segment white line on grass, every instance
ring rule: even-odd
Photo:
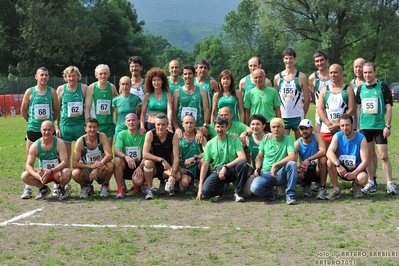
[[[33,222],[25,223],[21,223],[9,222],[9,224],[20,226],[40,226],[53,227],[57,226],[66,227],[78,227],[99,228],[167,228],[175,230],[178,229],[210,229],[210,227],[190,226],[167,225],[163,224],[157,225],[110,225],[88,224],[66,224],[44,223],[31,223]]]
[[[12,223],[16,221],[30,216],[36,213],[37,212],[41,211],[45,208],[38,208],[40,209],[33,210],[20,215],[13,218],[7,221],[0,223],[0,226],[4,226],[8,224]]]

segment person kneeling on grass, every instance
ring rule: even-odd
[[[29,149],[25,170],[21,175],[21,179],[25,184],[39,188],[39,192],[35,199],[38,200],[43,199],[52,192],[46,184],[52,182],[59,184],[58,196],[61,201],[67,198],[65,190],[65,185],[69,183],[71,172],[68,167],[69,163],[66,148],[64,142],[53,135],[54,133],[54,126],[52,122],[46,119],[41,126],[41,131],[42,137],[33,143]],[[34,169],[34,164],[37,157],[39,161],[39,169]]]
[[[368,179],[366,168],[368,166],[369,162],[368,148],[367,141],[363,134],[353,130],[353,117],[347,114],[343,114],[339,119],[339,123],[341,131],[336,133],[333,137],[327,152],[327,165],[328,171],[333,187],[333,189],[326,198],[331,200],[340,198],[341,193],[338,184],[338,176],[344,180],[353,182],[353,194],[355,198],[363,197],[363,193],[360,189],[367,183]]]
[[[108,188],[110,179],[114,171],[114,165],[111,161],[113,157],[110,145],[108,141],[107,137],[104,133],[98,132],[98,120],[93,118],[86,119],[84,128],[86,132],[86,134],[79,138],[76,142],[72,162],[73,169],[72,174],[73,179],[81,186],[81,191],[80,198],[88,198],[88,195],[93,192],[92,180],[96,180],[98,184],[102,184],[100,196],[105,198],[108,194]]]
[[[207,197],[219,197],[223,195],[225,190],[224,183],[236,182],[236,187],[234,195],[234,200],[237,202],[244,202],[244,188],[248,178],[248,170],[249,166],[246,162],[246,157],[239,138],[233,138],[229,135],[226,134],[228,124],[228,120],[223,117],[217,117],[214,123],[217,134],[217,136],[213,138],[206,144],[203,157],[200,174],[199,188],[197,195],[197,200],[201,200],[202,196]],[[213,165],[211,176],[206,177],[211,162]]]
[[[141,136],[136,128],[140,121],[135,113],[130,113],[125,116],[125,124],[128,129],[119,132],[116,139],[115,152],[115,158],[114,162],[115,166],[115,173],[114,173],[118,188],[116,198],[124,198],[126,191],[126,185],[124,179],[132,180],[133,184],[133,188],[136,193],[139,192],[140,187],[144,182],[144,176],[143,172],[144,162],[142,159],[143,146],[145,138],[145,134]]]
[[[297,157],[293,138],[288,135],[284,135],[284,121],[280,118],[273,118],[270,123],[272,135],[269,139],[263,139],[259,147],[259,151],[255,163],[256,168],[254,172],[255,178],[252,183],[250,189],[253,194],[263,197],[272,197],[272,186],[282,186],[287,185],[286,192],[286,200],[288,205],[295,205],[296,201],[295,197],[296,193],[296,188],[298,173],[296,162]]]

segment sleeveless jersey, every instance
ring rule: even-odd
[[[37,93],[34,85],[31,89],[32,94],[28,106],[28,125],[27,130],[34,132],[40,132],[41,123],[45,120],[49,120],[54,122],[53,113],[53,107],[52,88],[48,86],[45,95],[41,95]]]
[[[73,92],[68,90],[68,85],[64,83],[63,89],[63,93],[62,91],[60,106],[61,104],[60,124],[70,126],[80,125],[84,125],[84,107],[85,97],[82,90],[82,84],[78,83],[77,89]]]
[[[252,133],[249,137],[249,143],[248,147],[250,156],[251,156],[252,162],[252,166],[255,166],[255,161],[257,156],[259,152],[259,149],[260,143],[258,144],[254,141],[253,136],[253,134]]]
[[[187,142],[184,137],[182,137],[179,142],[180,154],[180,167],[187,169],[192,173],[195,174],[196,172],[195,170],[197,166],[197,164],[192,164],[194,165],[187,166],[184,164],[185,160],[189,158],[194,157],[194,155],[198,155],[202,153],[202,146],[195,141],[195,137],[191,142]]]
[[[338,123],[339,119],[343,113],[347,112],[348,108],[348,106],[347,89],[348,85],[345,84],[345,85],[341,92],[337,93],[332,93],[330,90],[330,85],[326,85],[326,93],[324,99],[325,112],[329,120],[333,123]],[[330,133],[329,129],[325,123],[322,123],[320,132],[326,133]]]
[[[228,107],[233,115],[232,121],[239,121],[238,114],[239,110],[238,103],[238,98],[235,96],[231,96],[233,95],[225,96],[223,95],[218,99],[217,104],[217,114],[222,107]]]
[[[124,123],[126,115],[130,113],[135,113],[139,118],[140,114],[137,113],[137,105],[141,105],[141,101],[139,97],[135,95],[131,94],[130,95],[126,97],[120,94],[120,95],[116,96],[112,101],[112,106],[117,109],[118,115],[118,119],[116,125],[116,130],[115,128],[116,133],[121,132],[119,131],[127,129],[126,125]]]
[[[102,89],[98,86],[98,82],[95,82],[94,85],[93,96],[94,110],[96,118],[98,121],[99,125],[106,124],[110,124],[114,123],[113,118],[113,111],[112,104],[113,96],[111,84],[107,81],[107,86],[104,90]]]
[[[161,100],[157,100],[155,97],[154,93],[151,93],[149,99],[148,103],[147,108],[148,113],[163,113],[167,114],[167,96],[165,91],[163,91]]]
[[[52,147],[50,151],[44,151],[42,148],[42,138],[38,138],[38,154],[39,168],[42,169],[51,169],[57,166],[60,162],[59,155],[57,149],[57,144],[58,138],[54,137],[53,143]]]
[[[364,135],[358,132],[355,132],[355,136],[350,140],[348,140],[344,133],[340,132],[336,133],[338,141],[339,158],[342,164],[350,170],[353,170],[361,164],[360,150],[362,139],[363,141]]]
[[[150,151],[153,155],[164,158],[171,166],[172,164],[173,144],[173,139],[174,133],[172,133],[168,131],[167,136],[164,142],[162,144],[157,134],[156,135],[156,130],[155,128],[151,130],[153,135],[153,140],[151,144],[151,151]]]
[[[185,115],[189,113],[195,117],[196,121],[196,126],[199,127],[203,125],[204,121],[204,114],[202,98],[200,91],[200,87],[196,86],[194,93],[190,95],[185,93],[183,87],[179,87],[179,95],[177,113],[177,117],[178,123],[181,127],[182,123],[182,119]]]
[[[329,78],[325,80],[320,79],[320,77],[318,75],[317,71],[315,71],[315,84],[314,88],[315,100],[315,104],[317,108],[318,98],[319,100],[319,94],[322,88],[328,86],[326,85],[331,85],[331,79]]]
[[[301,117],[303,120],[304,114],[302,97],[302,89],[299,83],[299,70],[297,72],[294,79],[290,81],[286,81],[283,77],[281,72],[279,73],[280,77],[280,81],[278,87],[279,98],[281,103],[280,107],[281,113],[282,118],[288,118]]]
[[[302,142],[302,138],[301,136],[298,140],[298,146],[299,150],[298,152],[300,157],[302,161],[305,160],[318,152],[319,150],[317,143],[315,139],[315,135],[316,134],[312,133],[311,140],[311,142],[307,144],[305,144]],[[315,168],[317,163],[317,160],[312,160],[309,165],[308,168]]]
[[[90,150],[87,146],[85,135],[83,138],[83,149],[81,153],[81,157],[80,162],[86,164],[92,164],[104,158],[106,156],[105,155],[102,144],[100,142],[99,137],[99,133],[97,133],[97,145],[95,149]]]
[[[194,85],[195,85],[201,88],[204,88],[207,93],[208,99],[208,101],[209,109],[212,110],[212,101],[214,92],[213,91],[211,87],[211,79],[209,76],[204,82],[200,84],[198,83],[196,78],[194,78]]]
[[[139,97],[141,100],[142,102],[144,98],[144,81],[145,81],[143,78],[143,83],[138,87],[134,87],[132,86],[130,90],[130,93],[135,95]]]
[[[167,79],[168,79],[169,87],[170,91],[173,97],[173,95],[174,91],[179,88],[183,86],[184,86],[185,82],[184,84],[184,79],[181,77],[179,77],[179,82],[177,83],[172,83],[170,80],[170,76],[168,76]]]
[[[249,91],[255,87],[256,87],[256,84],[252,83],[250,76],[251,75],[247,75],[245,81],[245,83],[243,87],[243,95],[244,93],[243,97],[245,97],[245,94]]]
[[[360,94],[361,105],[360,108],[360,123],[359,125],[361,130],[368,129],[383,130],[385,126],[385,109],[384,94],[382,88],[382,82],[379,80],[374,88],[367,88],[366,83],[363,83],[359,92]]]

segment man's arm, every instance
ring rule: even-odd
[[[363,138],[362,142],[361,143],[360,150],[361,164],[353,170],[353,174],[356,176],[360,173],[366,169],[369,164],[370,160],[368,150],[368,146],[366,138]]]
[[[87,87],[87,89],[85,99],[85,119],[91,117],[90,110],[92,105],[93,97],[92,99],[94,87],[94,85],[92,84]]]
[[[310,102],[309,91],[309,87],[307,78],[305,74],[301,72],[300,71],[299,78],[300,85],[302,89],[302,93],[304,100],[304,106],[303,104],[304,111],[305,117],[307,113],[309,108]]]
[[[119,95],[116,88],[114,84],[111,84],[113,98],[114,98]]]
[[[334,135],[330,144],[327,151],[327,159],[331,162],[333,163],[338,160],[337,155],[336,157],[336,152],[338,145],[338,140],[337,135]]]
[[[276,107],[275,108],[275,113],[277,118],[281,118],[281,111],[280,106]],[[269,120],[268,122],[270,122]]]
[[[99,140],[103,147],[103,148],[105,155],[103,159],[101,159],[100,163],[103,165],[105,165],[113,159],[112,149],[108,141],[107,136],[103,133],[100,132],[99,135]]]
[[[34,169],[34,165],[38,154],[38,145],[37,141],[33,143],[29,150],[26,163],[25,166],[25,170],[32,176],[38,177],[38,175]]]
[[[219,92],[217,92],[213,95],[212,104],[211,121],[214,121],[217,115],[217,104]]]
[[[174,125],[175,130],[179,129],[181,130],[178,123],[177,118],[178,106],[178,101],[180,93],[179,89],[177,89],[174,91],[173,98],[173,108],[175,115],[173,117],[173,121],[172,121]]]
[[[242,150],[236,152],[237,158],[236,157],[233,161],[226,164],[226,167],[229,168],[236,166],[239,162],[244,161],[245,163],[246,159],[245,152]]]
[[[245,123],[245,115],[244,110],[243,95],[240,91],[236,90],[236,96],[238,100],[239,114],[239,120],[243,123]]]
[[[28,88],[25,92],[23,98],[21,106],[21,113],[25,120],[28,122],[28,109],[30,98],[32,93],[31,89]]]
[[[346,113],[350,115],[354,115],[356,111],[355,95],[353,89],[350,87],[348,87],[347,90],[348,105],[348,109]]]
[[[74,151],[72,158],[72,166],[73,168],[82,169],[92,169],[94,168],[94,164],[85,164],[80,162],[81,157],[81,153],[83,150],[83,137],[81,137],[76,141]]]
[[[167,113],[168,119],[170,123],[173,123],[173,118],[175,115],[173,111],[174,110],[173,107],[173,101],[172,96],[170,92],[167,92]]]
[[[55,167],[51,170],[55,173],[56,173],[63,170],[65,168],[69,168],[70,162],[69,163],[69,158],[67,154],[65,143],[60,139],[58,139],[57,144],[57,151],[59,155],[59,158],[61,162]]]
[[[153,139],[153,135],[152,131],[148,131],[145,137],[145,139],[143,147],[143,158],[146,160],[150,160],[154,162],[161,162],[161,157],[156,156],[151,153],[150,152]]]
[[[278,91],[278,87],[280,79],[279,74],[276,74],[274,77],[274,87],[276,90],[277,91]]]
[[[211,88],[214,93],[217,92],[218,92],[219,88],[218,90],[218,82],[213,78],[211,78],[210,84]]]
[[[386,125],[387,125],[391,126],[392,114],[392,106],[390,104],[386,104],[385,106],[386,118]],[[383,131],[383,135],[385,138],[389,137],[391,133],[391,129],[385,127]]]
[[[266,78],[265,80],[266,86],[274,88],[273,87],[273,85],[270,79]]]
[[[239,90],[242,94],[243,96],[245,92],[244,93],[244,88],[246,81],[246,77],[244,77],[240,80],[239,85]]]
[[[60,106],[61,108],[62,102],[61,98],[63,91],[63,85],[60,85],[57,89],[56,91],[58,100]],[[56,132],[57,137],[63,137],[60,134],[59,130],[60,126],[60,117],[57,118],[59,119],[54,119],[55,123],[54,124]]]
[[[314,92],[315,86],[315,75],[313,72],[309,77],[308,82],[309,86],[309,90],[311,94],[313,104],[316,100],[315,95],[315,90]]]
[[[324,99],[326,91],[326,87],[323,87],[320,92],[319,97],[318,104],[317,108],[318,114],[322,122],[328,126],[331,124],[325,112]]]
[[[52,99],[53,113],[53,117],[54,121],[57,121],[59,119],[60,115],[60,104],[59,102],[57,93],[55,89],[51,88]]]
[[[203,161],[201,162],[201,166],[200,177],[198,187],[197,200],[201,200],[202,194],[202,187],[205,180],[207,176],[206,176],[209,169],[210,163],[209,161]]]
[[[177,135],[176,134],[173,136],[172,145],[173,162],[172,164],[171,175],[175,175],[179,169],[180,151],[179,143],[179,139]]]
[[[288,155],[286,157],[279,161],[274,163],[274,166],[277,167],[281,167],[285,165],[290,161],[294,161],[295,162],[297,161],[297,157],[296,152],[292,151],[293,152],[288,152]]]
[[[210,113],[208,101],[207,93],[205,89],[201,88],[200,91],[202,98],[204,114],[204,123],[210,124]],[[218,83],[215,80],[216,84]]]

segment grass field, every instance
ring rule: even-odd
[[[0,228],[0,265],[399,265],[399,211],[397,197],[386,195],[385,180],[378,169],[379,188],[376,194],[366,195],[361,199],[354,199],[349,190],[350,184],[344,182],[340,184],[343,194],[341,199],[329,202],[303,198],[298,187],[298,205],[288,207],[283,199],[269,202],[256,198],[243,203],[232,202],[232,190],[220,201],[195,201],[194,197],[183,195],[173,197],[157,196],[153,201],[145,201],[143,195],[129,195],[123,200],[115,200],[115,180],[111,182],[112,193],[109,198],[103,199],[97,194],[86,201],[79,199],[80,188],[72,181],[73,189],[68,201],[60,201],[53,196],[43,201],[21,200],[20,196],[24,187],[20,179],[26,159],[24,137],[27,123],[21,117],[0,119]],[[392,135],[389,139],[389,152],[393,168],[393,181],[398,184],[399,126],[399,109],[395,103],[392,127]],[[313,119],[314,109],[312,105],[309,117]]]

